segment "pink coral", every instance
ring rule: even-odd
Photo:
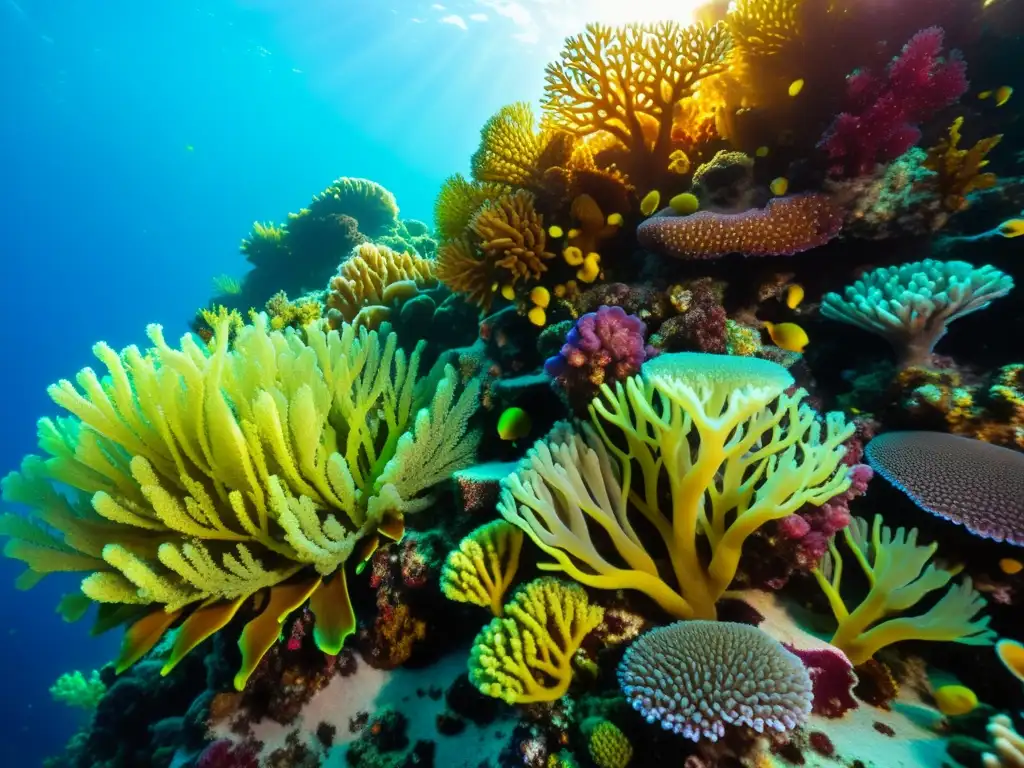
[[[197,768],[258,768],[257,751],[253,746],[244,743],[237,744],[228,739],[220,739],[208,745],[201,754],[196,763]]]
[[[563,387],[571,400],[579,398],[588,402],[595,396],[600,386],[605,383],[612,384],[638,373],[644,361],[655,354],[652,348],[645,346],[646,325],[638,317],[628,314],[620,307],[600,306],[597,311],[582,315],[568,334],[559,354],[548,359],[545,364],[545,371]]]
[[[842,225],[842,217],[826,195],[814,193],[772,198],[765,208],[745,210],[739,213],[726,213],[707,210],[686,216],[659,214],[642,221],[637,230],[637,239],[642,246],[657,253],[683,259],[713,259],[735,252],[750,256],[790,255],[824,245],[838,235]]]
[[[917,125],[957,101],[967,89],[966,64],[954,50],[947,59],[940,57],[945,32],[940,27],[930,27],[915,34],[889,66],[884,77],[878,77],[866,70],[857,71],[846,80],[849,111],[839,114],[818,145],[827,152],[833,175],[859,176],[870,174],[878,163],[892,161],[917,144],[922,134]]]
[[[811,678],[813,689],[812,711],[816,714],[829,718],[841,718],[847,711],[859,707],[852,692],[858,681],[851,663],[842,651],[836,648],[825,648],[801,650],[785,644],[786,649],[797,656],[804,664]]]

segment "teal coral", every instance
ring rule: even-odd
[[[50,688],[50,693],[54,700],[72,707],[84,709],[88,711],[95,710],[100,700],[106,692],[107,688],[100,675],[99,670],[93,670],[87,678],[79,669],[61,675]]]

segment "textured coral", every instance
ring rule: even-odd
[[[739,253],[748,256],[789,255],[823,245],[835,237],[841,228],[843,218],[825,195],[811,193],[771,199],[764,209],[753,209],[734,214],[700,211],[689,216],[657,215],[644,220],[637,229],[637,239],[643,247],[661,254],[684,259],[705,259],[716,258],[732,253]]]
[[[382,245],[367,243],[357,247],[341,265],[338,275],[331,279],[326,303],[330,325],[337,328],[344,322],[375,327],[390,316],[391,304],[415,296],[420,289],[436,286],[435,262],[410,252],[400,253]]]
[[[484,311],[489,310],[498,287],[492,262],[478,257],[474,245],[468,237],[461,237],[440,245],[436,266],[436,277],[454,292],[463,295],[467,301],[478,306]]]
[[[955,212],[965,210],[969,204],[967,197],[976,190],[990,189],[996,185],[998,179],[994,173],[981,171],[987,164],[986,155],[1000,143],[1002,135],[996,135],[978,140],[970,149],[959,149],[963,116],[955,119],[950,128],[948,137],[929,149],[924,166],[938,175],[937,182],[943,204],[950,211]]]
[[[268,265],[287,257],[289,250],[286,243],[287,233],[285,229],[272,223],[255,222],[249,237],[244,239],[241,246],[241,250],[249,262],[256,266]]]
[[[696,351],[722,354],[728,352],[729,336],[729,323],[726,311],[722,305],[723,291],[721,284],[716,283],[710,278],[701,278],[690,282],[670,287],[669,296],[675,309],[681,314],[668,318],[650,338],[651,345],[658,350],[674,352],[681,351]]]
[[[965,65],[955,51],[947,61],[940,56],[944,35],[942,28],[932,27],[921,31],[908,41],[900,55],[891,62],[883,79],[866,70],[859,71],[849,77],[847,95],[850,111],[839,114],[820,142],[836,175],[858,176],[871,173],[876,163],[895,159],[917,143],[921,135],[917,125],[958,100],[968,87]]]
[[[316,296],[301,297],[294,301],[290,301],[285,292],[280,291],[269,299],[265,308],[271,320],[271,329],[280,330],[286,327],[300,329],[311,323],[315,323],[321,319],[323,311],[323,306]]]
[[[481,131],[481,145],[471,159],[472,175],[477,181],[498,183],[519,187],[529,187],[535,182],[540,171],[539,162],[545,143],[535,126],[534,114],[529,103],[518,102],[502,108],[486,122]]]
[[[307,220],[323,220],[340,215],[350,216],[357,222],[360,232],[370,237],[382,234],[392,229],[397,222],[399,210],[393,194],[378,183],[366,179],[342,177],[334,181],[323,191],[314,197],[309,206],[298,213],[289,215],[288,228],[290,233],[303,226]]]
[[[644,361],[653,354],[653,350],[645,345],[645,324],[636,317],[625,313],[620,307],[602,306],[595,312],[582,315],[570,331],[559,353],[546,361],[545,370],[566,392],[572,402],[589,403],[604,382],[611,385],[637,373]]]
[[[747,726],[758,732],[792,730],[806,721],[812,709],[812,681],[801,660],[760,629],[744,624],[694,620],[657,628],[643,635],[630,646],[620,663],[618,674],[620,685],[629,703],[651,723],[660,722],[661,726],[696,742],[707,739],[713,742],[725,736],[729,728]]]
[[[633,748],[627,736],[611,721],[604,719],[600,719],[595,722],[585,722],[582,729],[587,736],[587,749],[592,761],[597,768],[626,768],[632,758]]]
[[[585,591],[577,584],[545,576],[521,587],[505,607],[506,618],[496,618],[482,630],[474,642],[469,663],[470,680],[483,694],[504,700],[507,704],[521,704],[556,700],[566,693],[573,678],[572,659],[585,637],[601,623],[604,611],[601,607],[590,604]]]
[[[801,37],[800,0],[738,0],[730,6],[727,22],[737,47],[749,56],[760,57],[775,55],[783,51],[794,41]]]
[[[877,437],[868,444],[866,455],[873,469],[905,493],[922,509],[963,526],[976,535],[1024,547],[1024,453],[959,436],[930,432],[891,432]]]
[[[523,539],[523,531],[503,520],[496,520],[479,527],[463,538],[458,547],[447,555],[441,571],[440,584],[443,594],[451,600],[476,604],[490,609],[495,616],[502,616],[505,593],[516,575]]]
[[[991,266],[976,268],[965,261],[942,262],[926,259],[922,261],[875,269],[845,289],[844,296],[831,292],[823,297],[820,310],[824,317],[851,324],[885,337],[895,349],[900,368],[929,363],[935,345],[945,334],[949,323],[962,316],[987,307],[992,300],[1008,293],[1015,284],[1010,276]]]
[[[503,184],[483,183],[468,180],[460,174],[454,174],[444,181],[435,202],[434,211],[435,228],[442,240],[455,240],[463,235],[475,213],[487,202],[498,198],[506,189]]]
[[[658,178],[668,172],[674,105],[692,94],[699,81],[724,70],[731,43],[725,24],[684,26],[674,21],[655,24],[633,24],[612,28],[599,24],[588,25],[582,34],[568,38],[558,60],[547,67],[544,106],[550,124],[580,138],[601,132],[613,135],[626,151],[621,166],[634,186],[645,191],[656,187]]]
[[[853,690],[857,683],[858,679],[849,660],[841,650],[832,647],[801,650],[787,645],[786,648],[799,658],[808,670],[813,685],[813,713],[828,718],[841,718],[846,712],[859,706],[854,697]]]

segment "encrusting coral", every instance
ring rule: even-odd
[[[840,625],[830,642],[843,651],[855,666],[867,662],[881,648],[906,640],[950,641],[972,645],[992,645],[996,634],[988,628],[989,618],[975,618],[986,602],[973,587],[970,578],[951,588],[923,616],[887,618],[915,606],[926,595],[949,584],[955,574],[928,562],[936,551],[937,545],[922,546],[917,544],[917,531],[898,528],[895,532],[883,525],[881,515],[875,517],[869,532],[867,522],[857,517],[843,532],[845,542],[867,578],[870,586],[868,594],[851,612],[840,594],[843,560],[834,542],[830,542],[829,552],[813,572]]]
[[[483,629],[474,642],[469,661],[470,679],[483,694],[504,700],[507,704],[522,704],[556,700],[567,692],[573,677],[572,662],[574,655],[586,636],[601,623],[605,611],[599,606],[591,605],[585,592],[579,585],[544,576],[521,587],[504,609],[505,618],[495,618]]]
[[[164,672],[256,599],[262,606],[241,632],[242,667],[234,681],[240,690],[264,654],[277,641],[282,621],[308,600],[316,619],[315,638],[320,649],[335,655],[355,626],[343,567],[361,538],[401,538],[403,516],[430,503],[421,493],[473,458],[476,438],[466,426],[477,405],[478,383],[470,382],[456,398],[459,378],[451,366],[421,381],[418,369],[419,347],[409,357],[397,347],[397,338],[348,326],[326,333],[313,324],[300,331],[270,331],[266,315],[257,315],[228,342],[236,318],[222,312],[207,350],[185,335],[178,350],[166,344],[160,326],[148,327],[154,348],[145,354],[131,346],[119,354],[103,343],[93,349],[110,373],[103,381],[88,367],[78,375],[79,390],[66,380],[49,388],[52,399],[75,417],[40,420],[38,440],[47,457],[30,456],[3,481],[3,500],[28,505],[33,516],[3,515],[0,530],[10,538],[4,552],[30,566],[20,585],[28,587],[48,572],[84,570],[83,597],[100,604],[98,627],[132,622],[116,666],[120,672],[144,655],[175,622],[183,619]]]
[[[341,265],[338,275],[331,279],[326,303],[328,320],[335,329],[344,322],[375,328],[390,316],[393,304],[414,297],[423,289],[437,286],[435,262],[411,252],[397,252],[383,245],[365,243],[357,247]]]
[[[824,317],[848,323],[884,337],[894,348],[901,368],[928,363],[937,342],[946,334],[948,324],[960,317],[988,306],[991,301],[1007,294],[1014,286],[1013,278],[989,264],[978,269],[969,263],[958,261],[944,262],[926,259],[893,267],[881,267],[866,274],[845,290],[843,295],[829,293],[823,297],[820,310]]]
[[[441,570],[440,582],[442,592],[450,599],[460,602],[467,602],[489,608],[495,616],[502,617],[505,593],[516,576],[524,534],[519,528],[503,520],[496,520],[479,527],[462,539],[458,547],[447,556]]]
[[[635,589],[648,595],[672,615],[683,618],[715,618],[717,602],[735,578],[744,541],[766,522],[786,517],[806,503],[820,505],[847,490],[851,481],[842,462],[843,443],[854,431],[838,413],[829,414],[822,423],[812,408],[802,402],[806,392],[787,393],[794,380],[784,367],[761,359],[676,352],[645,362],[641,374],[611,388],[605,385],[591,407],[592,427],[583,424],[577,432],[563,423],[530,450],[517,472],[504,479],[498,512],[522,529],[555,563],[540,563],[544,570],[561,570],[585,585],[605,589]],[[655,562],[660,553],[648,551],[629,519],[638,512],[664,543],[674,578],[665,579]],[[622,564],[610,561],[597,549],[592,530],[608,537]],[[667,484],[671,506],[667,508],[659,488]],[[712,554],[706,561],[701,554],[702,538]]]

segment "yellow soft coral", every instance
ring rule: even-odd
[[[967,196],[973,191],[992,188],[998,180],[994,173],[981,171],[988,163],[986,156],[1002,139],[1002,134],[980,139],[969,149],[958,149],[961,138],[960,130],[965,119],[961,116],[955,119],[949,129],[949,137],[941,140],[934,146],[930,148],[923,167],[938,173],[938,186],[945,208],[954,212],[963,210],[969,206]]]
[[[479,182],[494,182],[519,187],[527,187],[535,182],[540,171],[539,160],[544,147],[543,137],[536,128],[534,115],[531,106],[524,101],[504,106],[486,122],[481,132],[481,145],[471,160],[473,177]]]
[[[390,316],[390,306],[395,302],[415,296],[420,289],[437,286],[434,260],[422,257],[412,252],[400,253],[382,245],[365,243],[358,246],[342,264],[338,274],[330,282],[327,300],[328,318],[332,327],[337,327],[343,322],[365,325],[374,328]]]
[[[499,286],[492,263],[478,256],[474,246],[467,236],[443,244],[439,247],[437,260],[436,273],[438,279],[454,292],[464,295],[467,301],[478,306],[485,311],[489,310]]]
[[[715,605],[735,577],[744,540],[766,522],[787,516],[806,503],[819,505],[850,487],[842,462],[843,442],[854,431],[837,412],[821,421],[811,407],[803,403],[804,390],[786,394],[794,381],[784,367],[757,358],[679,353],[661,356],[645,364],[641,374],[612,389],[605,385],[590,407],[594,429],[584,425],[578,434],[564,424],[530,450],[516,472],[505,479],[498,507],[503,517],[524,529],[537,546],[556,561],[540,564],[544,570],[561,570],[585,585],[605,589],[635,589],[648,595],[671,614],[683,618],[715,618]],[[658,535],[674,575],[664,576],[655,562],[663,557],[638,536],[631,519],[638,514]],[[605,558],[610,550],[619,557]]]
[[[587,736],[587,747],[591,758],[597,768],[626,768],[633,756],[633,748],[627,736],[611,721],[601,718],[594,718],[583,723],[582,729]]]
[[[320,320],[322,316],[323,308],[319,300],[304,297],[293,301],[289,300],[285,292],[280,291],[267,301],[265,308],[270,318],[272,330],[280,330],[286,327],[300,328]]]
[[[732,41],[724,24],[683,26],[674,21],[654,24],[631,24],[614,28],[598,24],[588,25],[583,33],[567,39],[559,60],[547,66],[544,106],[548,123],[579,138],[605,132],[615,137],[627,150],[625,172],[637,189],[655,189],[660,174],[667,174],[672,146],[671,137],[674,106],[692,94],[701,80],[724,70]]]
[[[803,0],[736,0],[730,7],[726,20],[737,47],[750,56],[769,56],[780,52],[801,37],[800,12]]]
[[[272,264],[286,258],[289,252],[286,242],[286,230],[272,223],[267,224],[255,222],[249,237],[243,240],[241,250],[249,262],[257,266]]]
[[[107,690],[107,686],[103,681],[98,670],[93,670],[88,678],[78,670],[61,675],[50,688],[49,691],[54,700],[69,706],[94,711]]]
[[[442,591],[448,599],[489,607],[495,616],[502,616],[505,593],[516,575],[523,539],[523,531],[503,520],[496,520],[479,527],[462,539],[458,547],[448,555],[442,567],[440,581]]]
[[[590,605],[586,592],[580,586],[545,577],[524,585],[505,607],[506,618],[495,618],[483,629],[474,642],[469,663],[470,680],[483,694],[501,699],[511,705],[556,700],[566,693],[572,680],[572,659],[585,637],[602,622],[604,614],[602,607]]]
[[[834,541],[830,542],[828,553],[814,573],[839,623],[831,642],[846,653],[854,665],[866,663],[881,648],[905,640],[951,641],[971,645],[991,645],[995,638],[994,632],[988,628],[989,618],[975,619],[976,614],[985,606],[985,601],[973,588],[969,578],[954,586],[925,614],[912,617],[886,618],[915,606],[926,594],[947,586],[955,574],[928,562],[936,551],[937,545],[922,546],[917,544],[917,530],[898,528],[895,532],[883,525],[881,516],[876,516],[869,532],[866,521],[856,518],[843,532],[846,543],[868,580],[870,590],[863,600],[851,613],[840,595],[843,561]]]
[[[165,672],[201,641],[225,626],[252,595],[258,612],[241,633],[242,668],[234,682],[241,688],[264,653],[276,642],[284,619],[308,600],[316,621],[314,636],[321,649],[335,654],[355,627],[343,567],[361,537],[401,533],[400,518],[426,505],[422,491],[471,459],[476,437],[467,433],[467,421],[476,406],[478,385],[467,386],[456,401],[457,373],[449,365],[425,387],[417,388],[419,348],[406,357],[393,333],[385,337],[349,325],[328,333],[311,324],[302,331],[270,331],[265,314],[234,332],[235,314],[219,313],[208,349],[187,334],[176,349],[167,344],[159,325],[147,329],[154,348],[144,354],[133,346],[118,353],[101,342],[93,350],[109,372],[102,380],[88,367],[77,375],[78,388],[66,380],[49,388],[52,399],[76,418],[41,419],[38,441],[47,458],[29,456],[2,484],[4,501],[28,505],[29,517],[11,514],[0,517],[0,532],[10,538],[4,553],[22,560],[37,574],[65,571],[88,572],[80,587],[85,596],[101,605],[98,627],[134,620],[116,666],[120,672],[147,652],[176,620],[183,618]],[[81,616],[81,605],[69,605],[68,611]]]
[[[454,174],[445,180],[435,201],[434,212],[435,227],[442,240],[453,240],[463,236],[472,218],[485,203],[496,199],[508,189],[504,185],[471,181],[460,174]]]

